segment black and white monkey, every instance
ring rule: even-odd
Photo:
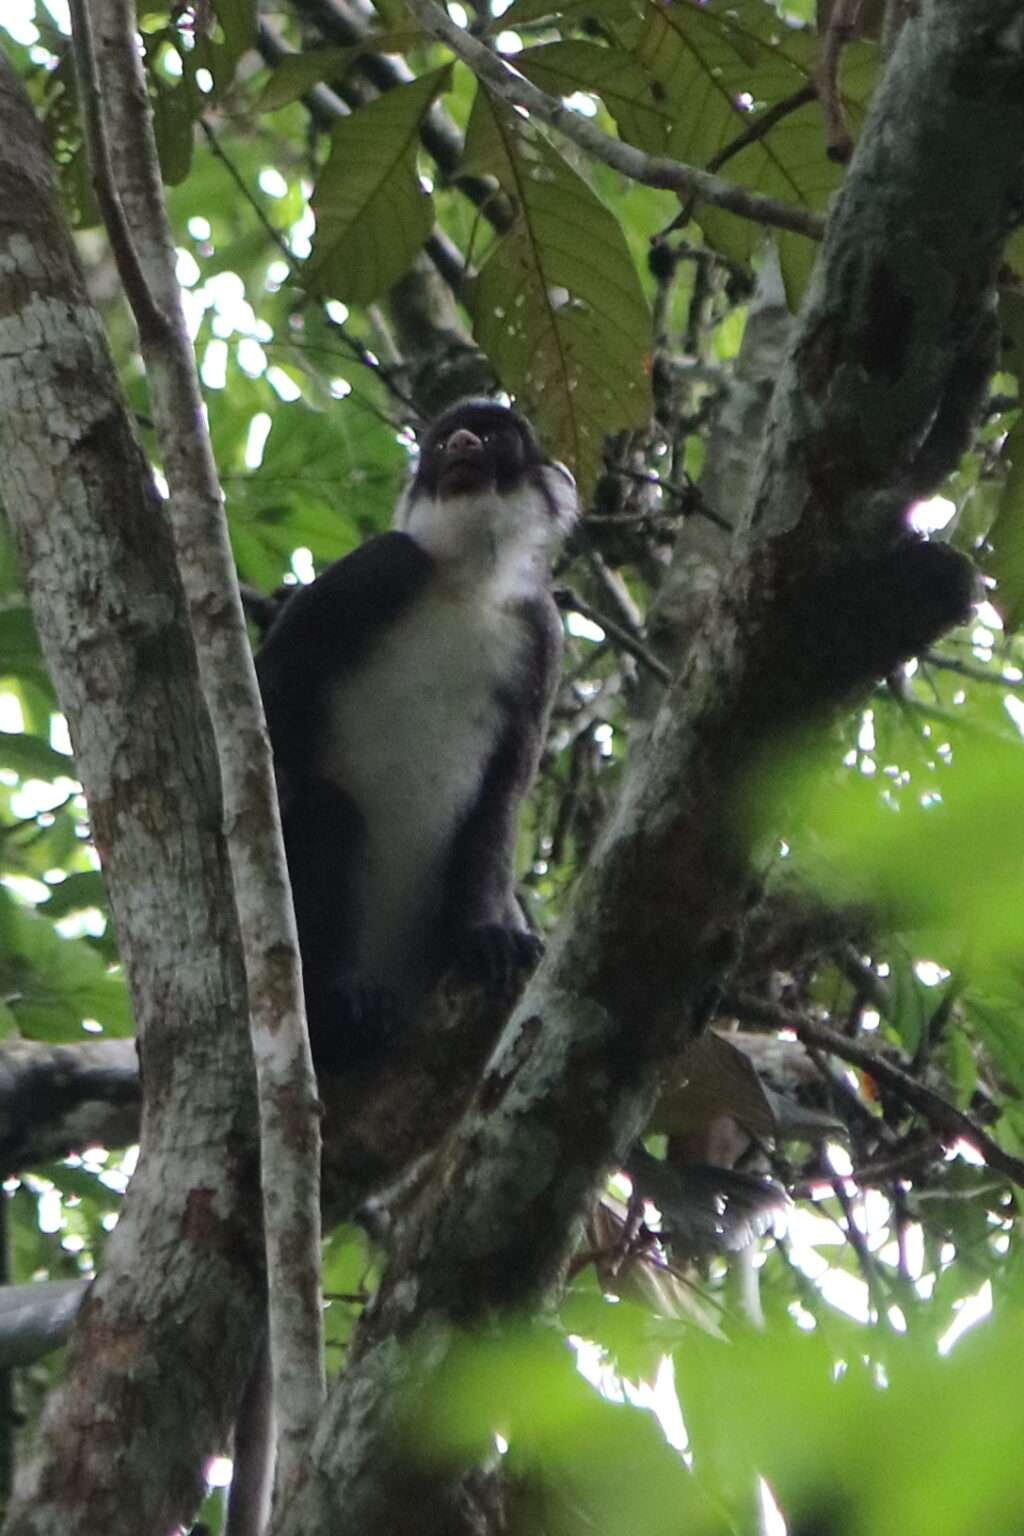
[[[290,598],[258,652],[257,669],[274,753],[285,843],[297,919],[313,1056],[320,1068],[339,1071],[377,1054],[446,968],[455,965],[495,978],[536,955],[539,946],[526,929],[513,890],[516,813],[536,770],[558,672],[562,630],[549,588],[549,559],[576,516],[575,488],[568,472],[545,457],[528,422],[518,412],[490,400],[467,400],[447,411],[425,434],[415,475],[396,506],[394,531],[372,538]]]

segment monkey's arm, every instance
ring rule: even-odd
[[[518,690],[509,697],[506,726],[486,766],[479,792],[454,841],[445,876],[444,928],[446,947],[453,957],[485,972],[497,970],[501,980],[510,966],[538,956],[540,944],[526,930],[514,892],[516,827],[520,802],[532,783],[543,746],[558,676],[562,646],[561,622],[551,598],[546,593],[524,604],[524,618],[531,638],[525,668]]]

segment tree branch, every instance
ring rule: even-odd
[[[53,1046],[29,1041],[6,1042],[0,1052],[0,1178],[13,1176],[27,1168],[84,1151],[88,1146],[124,1147],[138,1141],[141,1093],[135,1040],[95,1040],[76,1045]]]
[[[257,1118],[246,1024],[245,980],[221,817],[220,782],[169,532],[78,265],[32,107],[8,64],[0,57],[0,325],[0,494],[14,534],[44,654],[69,725],[132,994],[148,1088],[141,1156],[125,1209],[105,1248],[105,1267],[81,1306],[61,1384],[48,1401],[34,1456],[23,1463],[6,1530],[25,1536],[61,1529],[71,1536],[100,1529],[116,1536],[173,1528],[190,1518],[201,1495],[203,1457],[223,1440],[252,1355],[263,1286],[259,1231]],[[224,1352],[210,1372],[210,1339]]]
[[[923,1117],[948,1143],[960,1139],[973,1146],[989,1166],[1004,1174],[1024,1189],[1024,1161],[1007,1152],[966,1114],[958,1109],[940,1094],[918,1081],[907,1072],[881,1057],[876,1047],[863,1044],[783,1007],[752,996],[742,994],[734,1000],[741,1017],[792,1031],[805,1044],[830,1053],[863,1071]]]
[[[571,141],[586,154],[636,182],[702,200],[753,221],[820,239],[825,225],[820,216],[742,188],[718,176],[664,157],[649,155],[598,129],[594,124],[533,85],[477,39],[451,21],[435,0],[409,0],[409,7],[429,34],[447,45],[488,88],[512,106],[521,107]]]
[[[297,938],[281,834],[272,761],[239,594],[193,352],[180,297],[147,91],[137,40],[134,0],[105,0],[97,30],[95,67],[80,83],[86,93],[94,76],[102,94],[89,110],[106,117],[114,161],[109,200],[120,204],[149,291],[167,322],[157,335],[139,328],[155,427],[170,491],[171,522],[193,626],[202,681],[218,746],[235,898],[243,942],[260,1110],[263,1200],[275,1407],[279,1437],[279,1476],[286,1483],[305,1448],[325,1391],[320,1289],[319,1104],[306,1030]],[[81,53],[90,40],[83,35],[75,45]]]

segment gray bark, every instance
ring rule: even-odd
[[[225,1438],[254,1344],[253,1319],[262,1298],[257,1125],[242,962],[225,844],[217,763],[168,530],[55,196],[52,172],[29,102],[9,67],[0,60],[0,493],[12,525],[44,651],[72,737],[136,1012],[145,1092],[140,1162],[99,1278],[85,1300],[69,1349],[65,1378],[47,1406],[36,1452],[24,1467],[6,1528],[11,1534],[164,1531],[188,1518],[201,1492],[202,1457]]]

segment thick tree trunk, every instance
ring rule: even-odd
[[[41,641],[69,725],[135,1004],[145,1093],[140,1162],[99,1278],[85,1301],[73,1338],[63,1385],[49,1403],[35,1455],[25,1467],[7,1529],[11,1533],[163,1532],[190,1517],[201,1491],[202,1460],[226,1435],[258,1332],[262,1287],[256,1111],[246,1021],[245,984],[224,838],[217,764],[168,530],[54,194],[52,172],[29,103],[10,69],[0,60],[0,492],[16,537]]]

